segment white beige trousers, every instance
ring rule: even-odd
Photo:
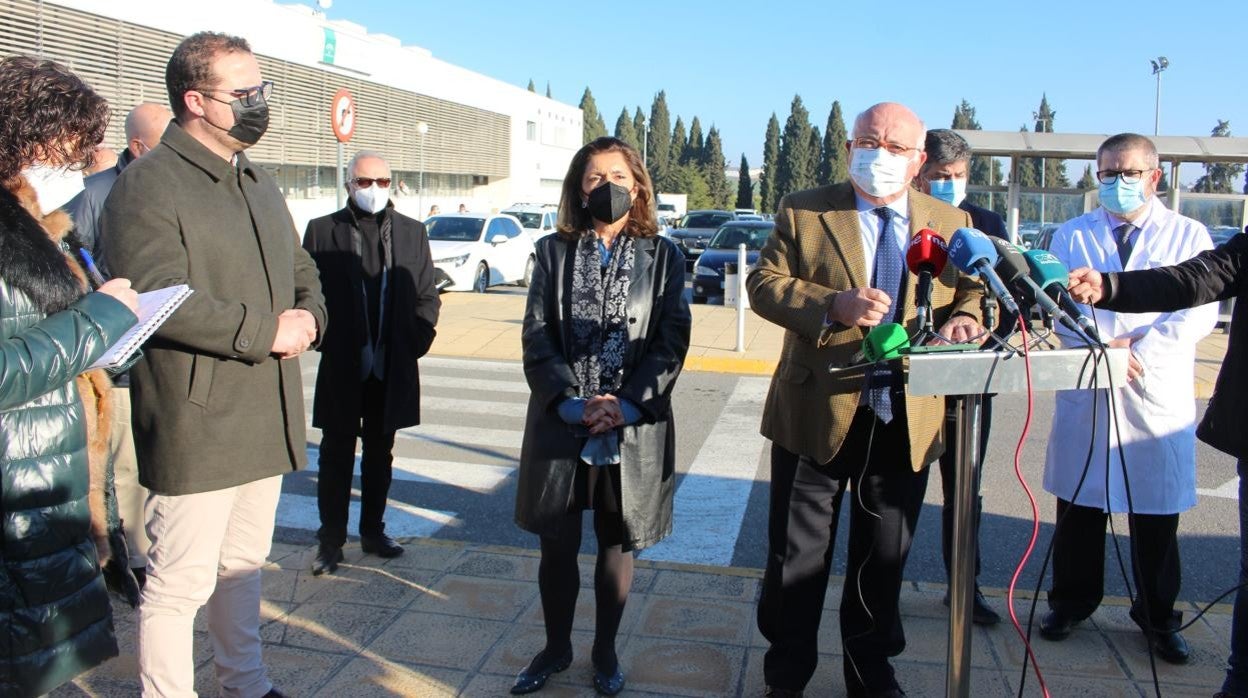
[[[194,697],[193,624],[198,609],[206,603],[208,628],[221,695],[233,698],[260,698],[272,688],[261,658],[260,618],[261,568],[269,554],[282,479],[276,476],[232,488],[180,496],[150,495],[144,508],[151,546],[148,552],[148,576],[140,607],[139,658],[143,697],[180,698]]]

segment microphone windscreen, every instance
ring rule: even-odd
[[[1024,253],[1024,258],[1028,265],[1031,278],[1041,288],[1047,291],[1051,285],[1057,284],[1064,288],[1068,285],[1068,271],[1059,259],[1049,251],[1040,249],[1033,249]]]
[[[1011,243],[1003,239],[994,237],[990,239],[999,254],[998,260],[994,266],[996,272],[1006,284],[1012,284],[1020,278],[1029,275],[1029,268],[1021,251]]]
[[[999,255],[990,238],[982,232],[972,228],[960,228],[951,236],[948,247],[948,258],[962,271],[968,273],[977,273],[976,267],[979,262],[986,261],[990,266],[995,264]]]
[[[906,255],[907,266],[910,272],[917,275],[926,268],[934,276],[940,276],[948,260],[948,247],[944,239],[934,231],[928,228],[923,228],[910,240]]]
[[[874,327],[863,340],[862,353],[866,361],[873,363],[879,361],[898,357],[902,349],[909,346],[909,338],[903,326],[897,323],[886,323]]]

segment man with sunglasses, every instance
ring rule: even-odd
[[[1184,664],[1190,655],[1187,643],[1178,631],[1182,615],[1174,609],[1181,579],[1177,534],[1179,514],[1196,504],[1194,366],[1196,343],[1211,331],[1216,321],[1216,304],[1166,313],[1126,314],[1097,308],[1094,312],[1100,335],[1112,346],[1130,348],[1128,384],[1097,391],[1059,391],[1045,463],[1044,488],[1057,497],[1053,555],[1053,581],[1048,598],[1051,611],[1042,619],[1040,633],[1045,639],[1060,641],[1097,608],[1103,596],[1106,521],[1110,513],[1129,512],[1130,550],[1135,602],[1130,612],[1158,657],[1170,663]],[[1161,174],[1156,146],[1145,136],[1128,133],[1111,136],[1097,150],[1100,207],[1063,224],[1055,233],[1049,249],[1069,268],[1090,267],[1102,272],[1146,269],[1179,263],[1213,246],[1205,226],[1166,208],[1155,196]],[[1066,347],[1083,344],[1063,328],[1058,328]]]
[[[144,347],[144,356],[131,370],[134,439],[141,483],[150,490],[145,509],[150,546],[146,585],[141,595],[138,655],[143,696],[194,696],[193,626],[197,610],[204,605],[221,694],[246,698],[277,696],[261,658],[260,617],[261,570],[270,549],[283,474],[306,466],[306,433],[299,354],[317,343],[328,323],[316,266],[301,246],[283,197],[270,175],[244,154],[266,132],[272,83],[262,80],[259,65],[245,39],[205,31],[188,37],[174,50],[166,69],[166,84],[175,117],[157,147],[123,171],[106,201],[101,224],[111,268],[142,292],[185,283],[194,291]]]
[[[360,151],[349,161],[348,205],[333,214],[309,221],[303,244],[318,266],[331,324],[318,350],[322,352],[313,407],[313,426],[322,430],[318,463],[319,550],[311,567],[314,575],[334,572],[343,558],[357,439],[362,439],[359,535],[363,552],[387,558],[399,556],[404,548],[385,533],[384,514],[391,478],[392,452],[396,430],[420,423],[420,387],[417,360],[427,352],[433,340],[440,307],[427,235],[423,223],[396,212],[389,196],[392,175],[388,164],[378,152]]]

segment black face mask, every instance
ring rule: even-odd
[[[221,130],[225,130],[227,134],[242,143],[249,146],[256,144],[266,132],[269,124],[269,111],[266,100],[259,96],[257,103],[251,106],[245,106],[240,98],[229,102],[235,121],[234,125],[227,130],[205,119],[207,123]]]
[[[608,224],[616,222],[627,215],[632,205],[630,190],[613,182],[607,182],[595,188],[589,195],[586,205],[591,216],[597,221]]]

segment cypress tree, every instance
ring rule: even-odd
[[[834,101],[831,107],[821,149],[816,179],[819,185],[825,185],[846,181],[848,177],[847,154],[845,148],[847,133],[839,101]]]
[[[735,208],[754,208],[753,191],[753,185],[750,174],[748,162],[744,153],[741,157],[738,174],[738,187]]]
[[[813,184],[817,162],[811,158],[810,149],[811,125],[809,121],[809,113],[803,105],[800,95],[795,95],[782,136],[775,184],[777,200],[790,193],[808,188]]]
[[[648,161],[649,155],[647,148],[647,144],[646,121],[640,107],[636,107],[632,122],[634,132],[637,138],[635,145],[636,148]],[[643,162],[643,165],[648,163]]]
[[[666,102],[665,92],[660,90],[653,100],[650,115],[650,128],[648,133],[647,150],[648,167],[657,191],[668,191],[668,177],[671,166],[671,145],[672,141],[670,116]]]
[[[614,132],[614,137],[640,150],[638,138],[633,126],[633,123],[629,116],[626,106],[622,111],[616,122]]]
[[[776,189],[776,177],[779,159],[780,141],[780,130],[778,120],[774,112],[768,122],[766,130],[763,151],[763,165],[759,180],[760,206],[762,211],[772,213],[776,211],[778,200],[775,195]]]
[[[527,90],[530,92],[536,93],[535,84],[531,77],[528,83]]]
[[[1218,163],[1208,163],[1204,165],[1205,174],[1198,178],[1191,191],[1203,193],[1219,193],[1228,194],[1234,192],[1234,182],[1244,170],[1244,166],[1240,164]],[[1217,124],[1211,131],[1211,137],[1231,137],[1230,121],[1218,119]]]
[[[1098,183],[1094,175],[1091,164],[1085,166],[1085,169],[1081,177],[1077,182],[1076,187],[1084,190],[1095,189],[1098,187]]]
[[[553,99],[551,90],[550,83],[551,82],[547,81],[546,86],[545,95],[547,98],[551,98]]]
[[[702,153],[704,146],[704,138],[699,118],[695,114],[689,128],[689,137],[681,157],[681,164],[691,164],[696,167],[702,163]]]
[[[822,137],[818,127],[812,125],[809,134],[808,140],[809,158],[813,166],[807,188],[818,185],[817,173],[821,155]]]
[[[682,118],[678,116],[674,125],[672,135],[670,146],[670,154],[669,167],[674,168],[681,164],[687,144],[686,129]]]
[[[709,131],[703,148],[701,169],[708,186],[708,192],[715,207],[720,208],[725,208],[731,203],[732,191],[725,173],[726,162],[723,154],[721,137],[717,128],[712,126]]]
[[[969,168],[968,184],[978,185],[995,185],[1001,183],[1004,177],[1000,161],[989,157],[973,155]],[[981,126],[976,117],[976,109],[964,98],[956,108],[950,128],[964,130],[981,130]],[[995,210],[999,213],[1004,213],[1005,197],[994,197],[992,193],[969,193],[968,198],[972,204]]]
[[[586,87],[579,105],[583,113],[583,145],[599,137],[607,135],[606,126],[598,110],[590,89]]]

